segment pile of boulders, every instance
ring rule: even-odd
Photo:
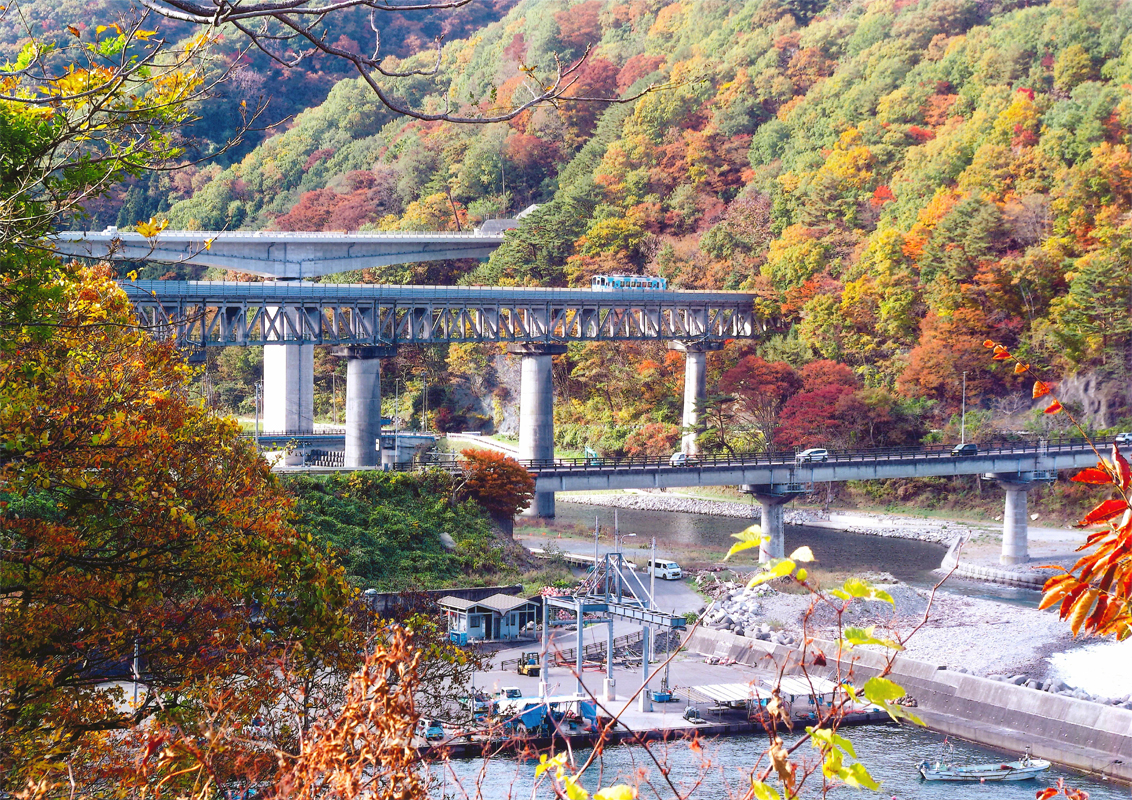
[[[797,643],[797,637],[787,631],[775,631],[765,622],[761,621],[763,616],[763,599],[778,595],[777,591],[768,585],[764,584],[751,588],[737,587],[721,593],[716,599],[715,607],[705,616],[704,623],[707,627],[728,631],[736,635],[787,645]]]
[[[1132,710],[1132,694],[1116,698],[1110,698],[1093,695],[1081,689],[1075,689],[1059,679],[1047,679],[1043,681],[1039,681],[1024,674],[1006,675],[993,674],[985,676],[990,680],[1008,683],[1054,694],[1058,694],[1082,700],[1119,707]],[[955,667],[952,671],[970,674],[969,670],[963,667]]]
[[[742,588],[741,584],[733,580],[722,578],[712,570],[705,570],[696,573],[693,582],[700,593],[713,600],[718,600],[733,593]]]

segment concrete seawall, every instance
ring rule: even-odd
[[[1070,767],[1132,782],[1132,711],[991,680],[953,671],[930,663],[897,657],[889,677],[919,702],[915,712],[931,729],[1018,754],[1029,748],[1032,754]],[[707,656],[716,656],[763,668],[786,665],[788,672],[798,672],[799,652],[790,647],[742,637],[724,631],[699,628],[687,643],[691,651]],[[853,650],[851,662],[849,656],[842,658],[842,675],[858,685],[884,670],[885,656],[875,651]],[[823,675],[835,668],[835,643],[815,641],[813,646],[824,653],[830,665],[820,668]]]

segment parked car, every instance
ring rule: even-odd
[[[808,448],[795,455],[795,459],[796,463],[827,462],[829,455],[829,450],[822,448]]]
[[[499,696],[507,699],[514,699],[523,697],[521,689],[517,687],[502,687],[499,693]]]
[[[671,466],[688,466],[696,463],[697,459],[693,456],[683,452],[676,452],[671,455],[669,462]]]
[[[435,740],[444,738],[445,734],[442,724],[439,720],[423,720],[419,721],[420,735],[427,741]]]
[[[1114,442],[1117,444],[1132,444],[1132,432],[1122,432],[1117,434],[1114,438]]]
[[[646,569],[647,573],[663,579],[672,580],[677,580],[682,578],[682,570],[678,563],[673,561],[657,559],[655,563],[651,560],[647,561]]]
[[[465,695],[457,698],[458,702],[463,708],[472,710],[473,714],[487,713],[491,707],[491,697],[477,688],[471,698]]]
[[[963,443],[957,445],[952,449],[951,454],[954,456],[974,456],[978,454],[978,448],[976,443]]]

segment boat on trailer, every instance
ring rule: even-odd
[[[1031,779],[1050,768],[1051,764],[1046,760],[1032,758],[1027,754],[1014,761],[959,766],[937,762],[933,766],[927,761],[920,762],[918,769],[923,779],[931,781],[1012,781]]]

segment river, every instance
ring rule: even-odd
[[[920,589],[932,586],[939,580],[938,568],[946,551],[942,545],[916,540],[858,534],[821,527],[786,525],[785,530],[785,552],[803,545],[810,546],[819,564],[838,571],[882,571]],[[659,547],[678,559],[683,550],[715,551],[719,560],[734,542],[732,536],[753,522],[741,518],[690,513],[617,508],[617,523],[621,533],[636,535],[626,540],[626,551],[646,546],[650,537],[655,536]],[[613,531],[615,521],[613,507],[580,504],[559,500],[556,504],[555,529],[570,529],[587,535],[594,529],[595,517],[605,531]],[[1035,607],[1041,598],[1039,593],[1029,589],[964,580],[953,577],[944,586],[948,592]],[[519,525],[540,523],[527,523],[520,518]]]
[[[1089,792],[1089,800],[1128,800],[1132,795],[1130,787],[1054,767],[1037,779],[1010,783],[953,784],[922,781],[914,767],[922,760],[935,761],[944,753],[944,735],[920,729],[891,726],[871,726],[845,729],[841,732],[850,739],[860,760],[882,787],[879,793],[842,788],[833,790],[829,796],[910,800],[1033,800],[1038,789],[1055,784],[1060,776],[1069,785]],[[710,759],[710,767],[683,742],[669,745],[666,758],[674,784],[687,787],[704,778],[691,800],[724,800],[743,796],[747,770],[765,745],[765,738],[748,735],[704,742],[702,755]],[[455,786],[456,778],[472,798],[480,769],[484,769],[479,796],[486,800],[519,800],[532,797],[551,798],[554,794],[547,785],[536,785],[534,761],[498,757],[486,763],[478,759],[449,762],[445,797],[465,797]],[[602,763],[605,773],[600,780],[604,787],[619,782],[638,783],[637,769],[653,781],[661,779],[657,769],[639,747],[617,746],[606,749]],[[958,764],[983,763],[1016,758],[1018,754],[1005,754],[962,741],[951,741],[943,760]],[[642,783],[639,797],[673,799],[671,790],[656,792]],[[591,792],[598,788],[598,771],[594,769],[583,778],[583,785]],[[819,780],[802,793],[805,798],[820,798]],[[798,754],[813,757],[808,745],[800,749]],[[582,750],[577,756],[583,761],[590,753]]]
[[[916,540],[869,536],[816,527],[787,525],[785,529],[785,549],[787,553],[802,545],[810,546],[819,565],[841,571],[887,571],[900,580],[916,585],[934,583],[932,570],[938,568],[946,549],[939,545]],[[735,541],[731,536],[754,522],[739,518],[690,513],[617,508],[617,523],[621,534],[637,534],[626,542],[626,551],[646,546],[650,537],[656,536],[658,548],[677,553],[683,550],[713,550],[721,557]],[[559,501],[556,505],[555,526],[571,526],[583,531],[593,531],[596,518],[605,530],[614,530],[614,508],[586,505]]]

